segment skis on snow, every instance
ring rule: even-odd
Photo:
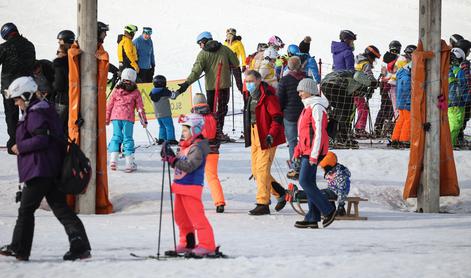
[[[210,254],[202,256],[199,256],[191,252],[183,253],[177,253],[177,252],[173,250],[165,251],[164,255],[156,256],[158,255],[139,255],[134,253],[130,253],[130,256],[137,258],[144,259],[152,259],[159,260],[174,259],[178,258],[183,259],[215,259],[230,258],[230,257],[220,251],[219,250],[219,245],[215,250],[214,254]]]

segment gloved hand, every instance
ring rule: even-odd
[[[179,91],[173,91],[171,95],[170,99],[174,100],[181,94],[177,92]]]
[[[175,164],[178,159],[170,146],[171,145],[166,142],[164,142],[162,146],[161,153],[162,161],[167,162],[169,162],[169,164],[171,167],[175,167]]]
[[[270,147],[271,147],[273,143],[273,137],[269,134],[268,134],[265,140],[265,141],[269,148]]]
[[[177,93],[180,94],[186,91],[188,88],[190,84],[189,85],[186,81],[180,84],[177,85],[179,85],[179,89],[175,92],[179,92]]]

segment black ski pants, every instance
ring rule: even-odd
[[[33,239],[35,222],[34,213],[38,209],[43,198],[45,197],[49,205],[55,216],[64,227],[71,244],[70,251],[74,252],[82,252],[86,250],[91,250],[90,244],[84,227],[81,221],[74,212],[67,206],[65,194],[58,190],[53,178],[48,178],[38,177],[27,181],[25,186],[22,191],[22,196],[20,206],[18,212],[18,218],[14,229],[12,241],[10,247],[14,252],[23,257],[29,257],[30,255]]]
[[[230,91],[229,87],[224,89],[219,89],[219,93],[217,103],[216,119],[217,121],[217,136],[219,136],[223,134],[224,121],[228,111],[228,105],[230,97]],[[214,106],[215,90],[208,90],[207,92],[206,90],[207,96],[207,102],[211,110],[214,112]]]
[[[19,117],[19,108],[14,104],[14,100],[12,99],[6,99],[4,95],[3,98],[3,102],[5,115],[5,119],[7,126],[7,132],[9,136],[9,138],[7,142],[7,145],[8,153],[13,154],[11,151],[11,147],[16,144],[16,128],[18,123]]]
[[[394,117],[394,112],[391,100],[389,96],[390,86],[390,85],[386,83],[381,86],[380,92],[381,100],[381,104],[380,109],[377,114],[374,127],[376,132],[380,132],[382,131],[385,120],[390,120]]]

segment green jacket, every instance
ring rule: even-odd
[[[219,62],[222,62],[221,76],[219,82],[219,89],[223,89],[230,88],[231,84],[231,67],[239,67],[239,60],[233,51],[229,48],[214,40],[209,40],[206,44],[197,57],[190,74],[186,80],[188,84],[191,84],[198,80],[204,70],[205,76],[205,84],[206,90],[215,90]]]

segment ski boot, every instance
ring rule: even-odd
[[[130,155],[125,157],[126,159],[126,166],[125,171],[126,173],[130,173],[135,171],[137,170],[137,166],[135,162],[134,155]]]
[[[218,205],[216,208],[216,212],[219,213],[224,213],[224,207],[226,206],[222,205]]]
[[[181,243],[177,245],[176,250],[169,250],[164,252],[165,256],[174,257],[182,256],[185,254],[192,252],[195,247],[196,244],[195,237],[194,233],[188,233],[186,236],[186,244],[181,244]]]
[[[110,169],[114,171],[118,170],[117,169],[117,163],[119,155],[119,152],[112,152],[110,155]]]

